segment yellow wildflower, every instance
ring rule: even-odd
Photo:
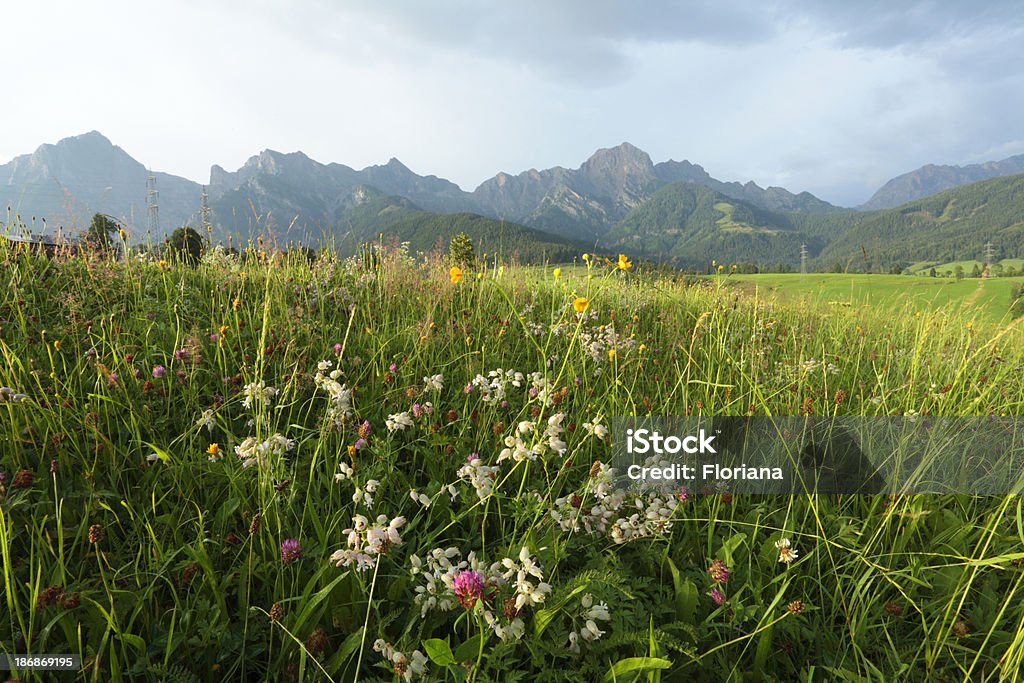
[[[583,297],[579,297],[574,300],[573,305],[574,310],[579,314],[586,312],[589,307],[589,302],[587,298]]]
[[[452,283],[458,283],[462,281],[463,275],[463,270],[457,266],[453,266],[450,270],[449,275]]]
[[[556,279],[556,280],[561,276],[561,272],[562,272],[560,268],[555,268],[553,272],[554,279]]]
[[[633,267],[632,261],[631,263],[625,254],[619,254],[618,259],[618,268],[621,270],[626,270]]]

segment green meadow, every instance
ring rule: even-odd
[[[946,278],[916,277],[909,275],[859,274],[771,274],[723,276],[725,282],[735,284],[747,294],[766,297],[794,305],[808,301],[816,306],[853,308],[867,312],[880,311],[886,316],[902,316],[927,313],[940,313],[968,322],[987,325],[991,329],[1010,323],[1008,316],[1012,286],[1023,281],[1022,277],[998,278]]]
[[[76,654],[82,665],[60,681],[349,681],[1016,680],[1024,662],[1024,508],[1018,496],[924,495],[746,496],[718,488],[627,488],[611,464],[614,417],[653,415],[879,415],[927,417],[1019,415],[1024,408],[1024,344],[998,322],[1008,283],[877,276],[770,276],[693,279],[648,272],[626,260],[587,260],[575,268],[525,268],[496,259],[458,269],[442,259],[375,244],[355,255],[208,251],[196,265],[131,251],[122,260],[95,253],[51,260],[0,245],[0,588],[0,653]],[[56,674],[19,670],[19,680],[56,680]]]

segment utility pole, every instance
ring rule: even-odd
[[[801,244],[800,250],[801,264],[801,274],[807,274],[807,260],[808,252],[805,244]]]
[[[160,231],[159,226],[158,193],[156,189],[156,178],[151,172],[147,178],[147,187],[146,200],[148,211],[148,229],[151,235],[158,235]]]

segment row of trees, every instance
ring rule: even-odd
[[[121,248],[125,241],[125,233],[123,227],[113,218],[107,215],[98,213],[93,216],[89,227],[84,234],[84,242],[92,248],[105,252],[118,252]],[[204,240],[197,231],[190,227],[184,226],[175,230],[165,242],[164,247],[168,254],[181,259],[186,263],[193,264],[197,263],[201,257],[205,247]]]

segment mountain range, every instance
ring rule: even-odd
[[[550,258],[597,246],[694,265],[710,260],[794,264],[803,244],[813,257],[851,260],[868,234],[885,258],[902,258],[900,248],[878,240],[899,241],[898,232],[884,233],[880,225],[909,227],[886,215],[885,209],[985,178],[1024,172],[1024,155],[986,164],[966,166],[926,166],[888,181],[859,211],[834,206],[808,193],[715,179],[696,163],[670,160],[654,164],[648,154],[628,143],[597,151],[576,169],[560,167],[494,175],[469,193],[446,179],[416,174],[396,159],[358,170],[339,163],[322,164],[299,152],[262,151],[233,172],[213,165],[206,191],[211,211],[211,239],[241,243],[262,234],[282,243],[300,241],[315,245],[326,238],[344,246],[387,232],[426,250],[464,229],[476,240],[538,258]],[[107,213],[126,224],[136,241],[159,241],[176,226],[199,224],[200,184],[173,175],[152,172],[96,131],[43,146],[0,167],[0,202],[39,232],[62,226],[70,232],[85,226],[94,212]],[[147,177],[155,178],[160,224],[159,234],[148,234]],[[987,226],[946,220],[945,229],[976,231]],[[1013,193],[998,193],[999,217]],[[974,196],[975,210],[983,210],[987,203]]]

